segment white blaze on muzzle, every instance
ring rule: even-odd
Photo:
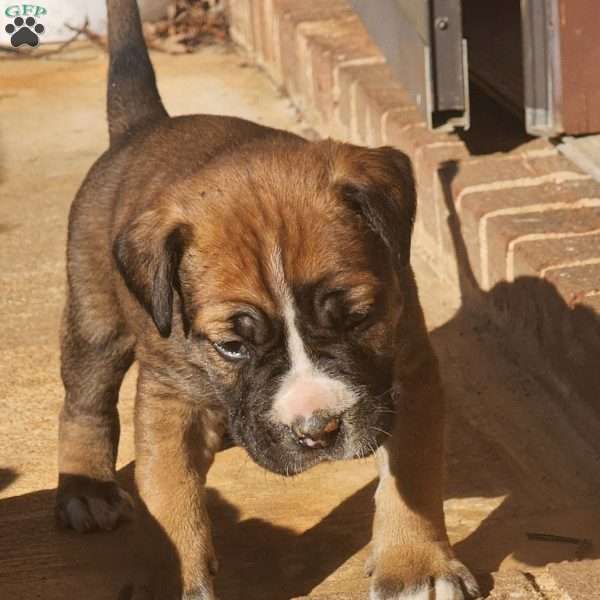
[[[272,411],[272,417],[275,421],[283,424],[290,425],[298,418],[307,419],[316,412],[324,412],[333,416],[340,414],[356,402],[357,397],[347,384],[319,370],[309,357],[297,326],[294,305],[291,294],[287,293],[283,307],[283,315],[286,329],[287,341],[287,348],[291,365],[275,395]]]

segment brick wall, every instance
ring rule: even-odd
[[[462,290],[465,309],[483,309],[519,343],[513,347],[568,396],[576,391],[600,412],[600,317],[600,185],[562,156],[548,140],[532,139],[507,151],[473,156],[462,138],[454,134],[431,132],[345,0],[228,0],[232,37],[288,94],[319,134],[363,145],[393,145],[411,156],[419,193],[419,206],[415,232],[416,243],[427,253],[440,274]]]

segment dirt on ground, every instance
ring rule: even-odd
[[[64,293],[64,252],[69,205],[88,168],[107,145],[104,105],[106,58],[98,48],[82,45],[50,60],[16,60],[0,62],[1,149],[0,158],[0,598],[14,600],[113,599],[129,577],[131,524],[113,532],[82,536],[56,530],[53,519],[53,495],[56,482],[57,415],[62,401],[58,333]],[[439,354],[448,393],[450,419],[446,510],[450,535],[459,556],[474,570],[484,589],[508,590],[525,589],[521,598],[558,598],[557,563],[569,561],[570,572],[585,580],[600,552],[600,436],[593,434],[585,408],[564,415],[553,393],[511,360],[511,350],[489,323],[482,322],[429,267],[417,249],[414,263],[433,341]],[[220,566],[217,584],[221,600],[285,600],[305,596],[322,600],[365,599],[369,581],[362,574],[370,533],[376,472],[372,459],[323,465],[291,480],[269,474],[254,465],[241,449],[222,451],[209,475],[210,505]],[[264,77],[230,49],[215,47],[187,56],[153,55],[165,104],[172,114],[203,112],[235,115],[302,133],[304,126],[289,103]],[[119,459],[119,478],[131,489],[133,468],[132,417],[135,369],[128,375],[121,394],[122,438]],[[530,533],[592,540],[589,545],[531,538]]]

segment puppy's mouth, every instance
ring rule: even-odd
[[[337,460],[348,460],[369,457],[390,437],[393,424],[394,411],[387,408],[378,407],[364,407],[360,410],[349,411],[345,414],[332,417],[329,431],[323,431],[323,435],[305,435],[294,426],[268,424],[262,427],[258,439],[245,439],[243,432],[239,432],[238,444],[245,448],[256,463],[270,471],[285,476],[296,475],[322,462]]]

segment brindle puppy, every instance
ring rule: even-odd
[[[139,364],[136,410],[136,480],[147,518],[158,523],[177,552],[183,598],[214,599],[212,579],[216,564],[204,500],[205,477],[226,431],[263,467],[290,476],[325,460],[359,458],[376,450],[381,478],[377,492],[372,559],[371,600],[433,598],[447,600],[478,594],[476,583],[466,568],[454,558],[445,529],[442,500],[444,402],[435,357],[430,346],[409,261],[411,230],[415,212],[414,184],[407,156],[391,148],[368,149],[329,141],[310,143],[296,136],[239,119],[213,116],[168,117],[158,95],[134,0],[108,0],[110,65],[108,89],[109,150],[93,165],[71,208],[68,246],[68,292],[62,335],[62,374],[67,395],[60,419],[60,476],[56,511],[62,523],[79,531],[111,529],[131,506],[131,499],[115,484],[115,462],[119,433],[117,402],[120,383],[135,357]],[[155,583],[155,600],[173,596],[164,582]]]

